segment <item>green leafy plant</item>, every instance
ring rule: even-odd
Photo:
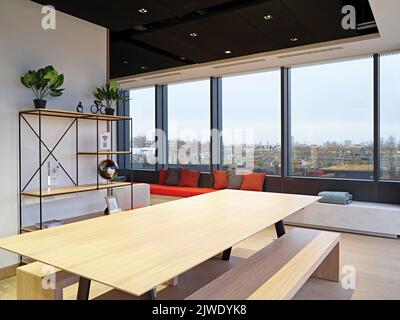
[[[94,95],[96,99],[100,101],[105,102],[107,107],[110,108],[115,108],[117,102],[124,102],[128,100],[128,98],[124,96],[124,94],[122,88],[118,85],[116,81],[111,81],[101,88],[97,88],[96,92],[94,92]]]
[[[21,79],[22,84],[26,87],[31,89],[37,99],[42,100],[49,96],[54,97],[60,97],[65,89],[60,88],[64,82],[64,75],[58,73],[53,66],[48,66],[35,71],[31,70],[26,73]]]

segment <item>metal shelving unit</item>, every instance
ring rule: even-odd
[[[19,200],[19,227],[20,233],[30,232],[43,229],[43,200],[47,197],[54,197],[69,194],[107,190],[111,193],[114,188],[131,186],[131,207],[133,210],[133,187],[132,183],[126,182],[115,182],[104,184],[100,183],[99,175],[97,173],[97,182],[90,185],[80,185],[79,180],[79,164],[81,156],[95,156],[98,164],[101,156],[105,156],[110,160],[112,156],[122,154],[131,155],[131,181],[133,181],[132,152],[132,148],[128,151],[114,151],[113,142],[113,123],[121,121],[128,121],[130,125],[131,140],[133,137],[133,120],[129,117],[104,115],[100,114],[82,113],[59,110],[43,109],[34,109],[19,112]],[[26,183],[22,181],[22,168],[23,164],[22,149],[22,125],[27,126],[38,139],[39,156],[38,161],[39,165],[37,169]],[[66,170],[54,153],[67,134],[75,128],[76,142],[76,171],[74,174]],[[43,188],[42,182],[44,166],[49,158],[53,158],[57,163],[62,171],[71,182],[72,186],[68,187],[58,188],[48,190]],[[69,119],[73,120],[52,149],[48,147],[44,141],[42,134],[43,121],[47,118],[53,118],[61,118]],[[96,132],[97,148],[95,151],[85,152],[79,150],[79,125],[83,120],[96,121]],[[25,228],[23,221],[23,197],[34,197],[39,199],[39,224],[40,228],[30,226]],[[107,131],[111,133],[111,151],[100,151],[99,138],[100,134],[99,129],[100,122],[106,122],[107,126]],[[27,190],[37,176],[39,179],[39,190]],[[38,129],[36,131],[31,123],[26,116],[33,116],[37,118]],[[91,213],[91,214],[82,216],[82,219],[74,218],[74,222],[100,215]],[[44,147],[48,153],[47,157],[43,157],[42,152]],[[64,220],[67,224],[70,219]]]

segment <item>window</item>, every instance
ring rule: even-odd
[[[229,77],[223,78],[222,86],[223,122],[223,164],[225,168],[243,169],[275,175],[279,175],[281,171],[281,95],[280,69],[274,71]]]
[[[373,156],[374,152],[373,139],[373,99],[374,95],[373,82],[373,58],[365,58],[365,59],[294,68],[291,71],[291,175],[296,176],[332,178],[355,179],[373,179]]]
[[[400,181],[400,54],[381,56],[381,140],[381,163],[380,167],[381,173],[381,179],[386,180],[391,180]]]
[[[210,79],[185,83],[176,84],[168,86],[168,152],[169,166],[187,166],[193,169],[204,171],[210,171],[210,156]]]
[[[133,169],[139,169],[151,170],[155,168],[154,155],[155,157],[155,90],[154,86],[149,88],[130,90],[130,115],[133,119],[133,140],[131,144],[133,151]]]

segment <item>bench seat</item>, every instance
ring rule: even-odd
[[[339,243],[340,235],[336,233],[305,229],[294,229],[288,233],[248,259],[242,264],[234,268],[191,295],[185,300],[288,300],[292,298],[311,276],[332,281],[339,282]]]
[[[150,187],[150,192],[152,195],[156,195],[174,197],[186,198],[196,196],[213,192],[217,191],[217,190],[209,188],[199,188],[187,187],[171,186],[155,184],[151,184]]]

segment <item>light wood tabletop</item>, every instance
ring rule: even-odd
[[[0,240],[0,248],[22,255],[55,267],[134,295],[140,296],[202,263],[262,230],[282,220],[319,199],[319,197],[230,190],[225,190],[208,194],[85,221],[12,237]]]

